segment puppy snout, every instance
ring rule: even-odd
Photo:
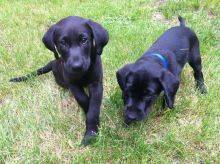
[[[78,62],[74,62],[71,66],[73,71],[81,71],[83,67],[83,63],[80,61],[76,61]]]
[[[128,104],[129,105],[126,105],[125,111],[125,115],[128,119],[133,120],[137,117],[137,115],[135,111],[135,110],[132,105]]]

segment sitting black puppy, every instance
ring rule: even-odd
[[[82,144],[87,145],[95,136],[98,131],[99,121],[100,108],[102,99],[103,89],[102,78],[102,66],[101,59],[100,55],[102,54],[103,47],[107,44],[109,39],[107,31],[99,24],[91,20],[86,19],[79,17],[74,16],[70,16],[61,20],[57,23],[51,26],[45,34],[42,40],[46,47],[53,52],[56,58],[55,60],[51,61],[45,66],[30,74],[22,77],[15,78],[10,80],[12,82],[18,82],[27,80],[31,77],[36,76],[47,73],[52,70],[57,84],[65,88],[70,89],[76,100],[83,109],[86,115],[86,130],[84,138],[82,141]],[[84,87],[89,87],[89,95],[85,94]]]
[[[188,62],[194,71],[194,77],[196,81],[196,85],[201,93],[206,93],[206,88],[204,84],[201,61],[199,45],[199,41],[195,33],[190,29],[185,26],[185,22],[183,18],[179,16],[180,26],[172,28],[168,30],[145,52],[143,56],[134,63],[125,65],[124,67],[117,71],[116,75],[117,77],[118,83],[121,89],[125,107],[124,113],[125,119],[125,123],[129,124],[133,121],[141,120],[145,118],[148,114],[153,104],[161,92],[164,91],[163,109],[166,105],[170,108],[173,108],[174,101],[175,95],[177,91],[179,86],[179,82],[181,71],[185,64]]]

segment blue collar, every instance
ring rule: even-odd
[[[168,63],[166,59],[165,60],[165,56],[164,58],[161,54],[155,53],[153,53],[150,55],[158,57],[161,61],[164,67],[164,68],[168,70]]]

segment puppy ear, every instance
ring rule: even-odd
[[[128,64],[126,65],[122,68],[117,71],[116,73],[117,81],[122,91],[124,91],[125,87],[126,87],[126,83],[127,77],[130,72],[130,69],[129,69],[131,66],[131,64]]]
[[[54,34],[56,27],[55,25],[52,25],[44,35],[42,39],[42,41],[44,44],[46,48],[47,48],[54,53],[55,58],[57,59],[59,58],[58,53],[55,46],[54,39]]]
[[[125,85],[125,78],[122,73],[121,69],[117,71],[116,74],[117,81],[122,91],[124,91]]]
[[[86,22],[90,29],[91,29],[93,36],[93,46],[95,50],[95,53],[99,55],[103,54],[102,53],[102,51],[105,45],[108,43],[109,39],[108,33],[106,29],[105,29],[99,24],[91,20],[89,20]]]
[[[177,77],[176,77],[170,72],[166,70],[163,70],[163,71],[160,77],[159,76],[159,80],[162,86],[164,91],[165,97],[166,102],[169,108],[172,109],[173,107],[175,96],[177,91],[179,87],[179,81]]]

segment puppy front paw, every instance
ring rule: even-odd
[[[80,146],[86,146],[90,145],[94,143],[96,139],[97,133],[93,131],[89,131],[88,133],[87,131],[82,141],[81,142]]]
[[[206,94],[207,93],[207,89],[205,85],[204,84],[199,86],[198,85],[198,89],[201,94]]]

